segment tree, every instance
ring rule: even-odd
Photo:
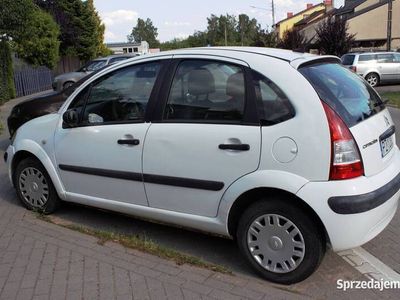
[[[138,17],[137,24],[132,30],[131,34],[127,36],[129,42],[135,42],[139,43],[143,41],[149,42],[148,43],[151,48],[155,48],[159,47],[160,43],[157,39],[158,33],[158,29],[153,25],[152,20],[148,18],[144,20]]]
[[[355,39],[355,35],[349,34],[348,31],[348,25],[345,19],[337,17],[331,15],[321,22],[319,26],[317,27],[316,32],[317,41],[316,44],[319,49],[321,53],[326,54],[341,56],[346,53],[350,51],[353,43]]]
[[[283,35],[283,37],[278,43],[278,47],[280,48],[292,50],[298,50],[305,51],[309,43],[303,34],[298,30],[294,28],[293,29],[285,31]]]
[[[258,23],[256,19],[250,19],[248,15],[244,14],[240,14],[238,18],[238,23],[237,30],[239,34],[240,38],[240,45],[243,46],[249,46],[253,44],[255,40],[257,35],[261,29],[261,27]]]
[[[8,42],[4,39],[0,39],[0,104],[11,99],[15,97],[15,90],[13,78],[13,69],[11,55],[11,50]]]
[[[211,46],[237,45],[239,44],[239,35],[237,30],[238,26],[238,22],[235,16],[227,14],[225,15],[220,15],[219,17],[215,15],[211,15],[207,20],[208,24],[207,31],[207,38]]]
[[[49,14],[37,8],[35,11],[27,21],[27,25],[24,31],[18,34],[16,38],[12,42],[13,50],[17,52],[20,58],[22,58],[32,65],[36,66],[45,65],[51,69],[55,67],[59,59],[59,48],[60,42],[57,40],[60,33],[58,25],[57,25]]]
[[[251,46],[262,47],[268,47],[273,48],[277,47],[277,35],[274,31],[270,31],[267,29],[263,29],[259,28],[251,44],[250,43]]]
[[[60,49],[60,53],[64,56],[77,56],[82,60],[86,61],[94,58],[106,53],[107,51],[104,45],[104,26],[95,8],[92,0],[83,1],[79,0],[34,0],[38,5],[52,15],[60,27],[61,31],[60,40],[61,40]]]

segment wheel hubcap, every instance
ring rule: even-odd
[[[247,237],[248,248],[255,261],[261,266],[267,270],[276,273],[287,273],[292,271],[298,267],[303,260],[305,253],[305,244],[304,239],[300,231],[296,225],[288,219],[282,216],[275,214],[266,214],[255,219],[251,224],[248,230]]]
[[[35,168],[30,167],[24,169],[21,173],[19,179],[19,185],[21,193],[25,201],[33,207],[42,208],[47,202],[49,194],[49,188],[46,180],[44,176],[40,171]]]
[[[369,76],[367,80],[368,82],[371,86],[375,86],[377,84],[377,80],[378,81],[376,76]]]

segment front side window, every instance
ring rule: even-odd
[[[127,67],[105,75],[87,88],[79,94],[70,107],[75,109],[79,112],[83,110],[82,117],[82,125],[97,125],[110,123],[143,121],[146,108],[148,102],[160,69],[160,62],[150,63]],[[86,102],[83,108],[84,101],[79,99],[85,98]]]
[[[252,75],[253,77],[253,83],[255,88],[256,96],[258,100],[258,106],[259,116],[262,122],[266,125],[271,125],[279,123],[287,120],[293,117],[295,114],[294,110],[290,102],[286,96],[283,92],[277,85],[267,78],[259,73],[254,71]]]
[[[395,58],[395,61],[398,63],[400,63],[400,54],[394,54]]]
[[[182,62],[177,69],[170,91],[166,107],[164,111],[164,120],[188,121],[229,122],[241,122],[243,118],[245,106],[245,97],[246,93],[243,69],[238,66],[226,63],[202,60],[188,60]]]
[[[361,64],[365,64],[370,63],[376,60],[376,55],[372,54],[367,54],[363,55],[360,55],[359,58],[358,62]]]

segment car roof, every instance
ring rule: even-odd
[[[139,55],[133,54],[113,54],[115,55],[111,55],[103,57],[99,57],[92,60],[93,61],[108,60],[112,58],[120,57],[131,58],[137,57]]]
[[[164,52],[160,52],[152,55],[163,55],[167,54],[174,55],[195,53],[200,54],[215,54],[215,51],[229,52],[234,53],[242,52],[243,53],[250,53],[268,56],[288,61],[289,62],[299,58],[310,57],[317,56],[312,54],[307,53],[275,48],[253,47],[232,47],[227,46],[223,47],[210,47],[188,48],[168,51]]]

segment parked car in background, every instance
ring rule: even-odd
[[[83,204],[234,238],[247,262],[263,277],[274,282],[289,284],[303,280],[314,272],[323,258],[328,243],[335,252],[362,245],[378,235],[389,223],[396,213],[400,194],[400,151],[396,145],[394,124],[388,110],[374,89],[364,80],[341,65],[339,57],[319,56],[277,49],[241,47],[208,48],[186,49],[142,57],[105,68],[80,85],[57,112],[30,121],[19,128],[4,156],[9,172],[9,177],[23,205],[47,213],[54,212],[62,200]]]
[[[75,72],[66,73],[55,77],[52,86],[54,91],[61,91],[71,86],[82,78],[91,73],[105,66],[119,62],[139,55],[135,54],[126,54],[124,55],[112,55],[105,57],[92,60]]]
[[[93,72],[88,74],[82,78],[72,85],[61,91],[60,92],[54,91],[47,94],[32,98],[18,104],[14,106],[8,118],[7,122],[10,138],[16,133],[17,129],[25,123],[35,118],[48,114],[52,113],[57,112],[66,99],[84,82],[89,79],[93,76],[98,72],[107,67],[105,66]]]
[[[382,83],[400,82],[400,53],[392,52],[370,52],[366,53],[353,53],[345,54],[341,59],[343,64],[354,72],[366,79],[369,84],[373,87],[377,86]]]

